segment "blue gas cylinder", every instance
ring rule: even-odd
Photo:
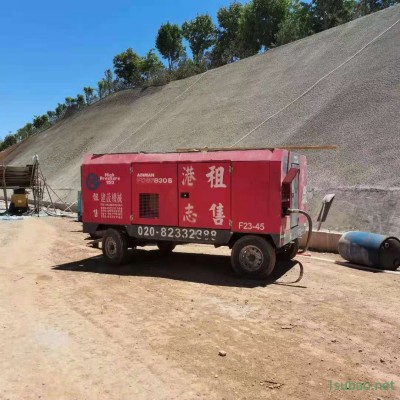
[[[339,241],[338,249],[341,256],[350,262],[370,267],[388,270],[396,270],[400,265],[400,242],[397,238],[373,233],[357,231],[351,231],[343,234]]]

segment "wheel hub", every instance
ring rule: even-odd
[[[116,242],[112,237],[108,237],[106,240],[105,247],[106,253],[109,258],[113,258],[116,256],[117,252],[117,246]]]
[[[262,266],[264,259],[263,253],[258,247],[249,245],[244,247],[241,251],[239,257],[240,262],[245,269],[249,271],[257,271]]]

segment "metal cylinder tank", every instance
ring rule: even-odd
[[[339,241],[338,248],[340,255],[346,260],[350,262],[370,267],[388,270],[396,270],[400,265],[400,242],[397,238],[373,233],[357,231],[343,233]]]

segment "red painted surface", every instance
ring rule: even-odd
[[[231,181],[230,162],[203,162],[179,163],[178,170],[180,199],[179,200],[179,226],[184,227],[192,227],[222,229],[230,229],[229,225],[231,209]]]
[[[89,222],[105,224],[118,224],[125,225],[130,223],[131,191],[131,186],[129,170],[129,164],[106,164],[96,165],[87,163],[82,166],[82,198],[85,222]]]
[[[262,162],[233,162],[232,187],[232,215],[233,225],[232,230],[236,232],[252,232],[259,233],[272,232],[273,220],[276,216],[279,220],[279,215],[272,216],[273,211],[271,208],[271,196],[267,194],[270,189],[271,179],[270,175],[271,167],[271,162],[260,161]]]
[[[303,218],[299,215],[282,217],[282,184],[291,168],[300,168],[300,173],[296,174],[298,181],[298,208],[307,209],[306,199],[307,169],[305,157],[285,150],[271,150],[222,151],[212,152],[152,154],[122,154],[86,155],[82,167],[83,221],[110,224],[138,224],[220,229],[229,229],[233,232],[283,234],[290,229],[294,222],[303,223]],[[145,217],[140,216],[139,194],[158,194],[158,215],[151,213]],[[88,174],[95,174],[98,178],[98,188],[96,181],[91,185]],[[114,193],[118,194],[118,202],[101,202],[102,196],[107,200],[116,200]],[[104,219],[104,209],[112,209],[114,206],[118,210],[110,211]],[[122,218],[120,211],[122,206]]]
[[[178,203],[177,180],[177,163],[133,163],[131,177],[132,181],[132,224],[160,225],[173,226],[178,226]],[[140,194],[158,194],[158,217],[152,217],[141,218],[139,198]],[[129,175],[125,179],[130,180]]]

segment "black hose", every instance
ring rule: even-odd
[[[305,215],[308,221],[308,234],[305,247],[303,248],[305,249],[300,250],[299,253],[304,253],[308,250],[311,239],[312,233],[312,220],[310,215],[304,211],[297,209],[288,209],[287,211],[290,213],[299,213]]]
[[[279,285],[289,286],[296,283],[300,282],[302,280],[304,273],[304,268],[302,263],[297,260],[293,260],[294,262],[292,268],[298,264],[300,268],[299,275],[297,279],[293,281],[289,282],[273,282],[274,284]]]

